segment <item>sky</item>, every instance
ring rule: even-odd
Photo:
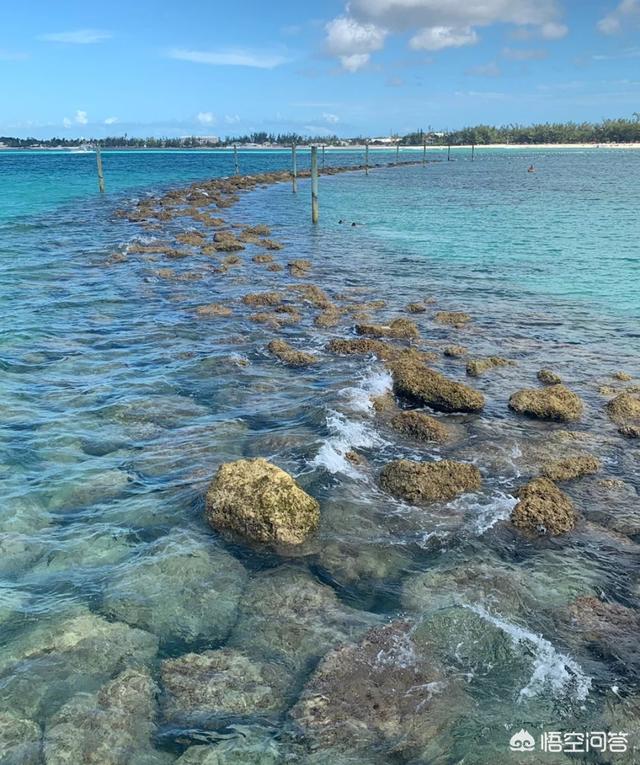
[[[599,119],[640,113],[640,0],[362,0],[315,2],[237,0],[223,3],[212,0],[111,0],[107,3],[88,3],[84,0],[3,2],[0,30],[0,135],[90,137],[127,134],[137,136],[240,135],[255,131],[294,132],[310,135],[379,136],[422,129],[447,130],[481,123],[500,124]]]

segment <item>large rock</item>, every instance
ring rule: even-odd
[[[9,713],[0,713],[0,762],[4,765],[41,765],[41,729],[33,720],[22,719]]]
[[[374,324],[356,324],[355,329],[357,334],[377,338],[387,337],[397,339],[415,339],[419,338],[419,331],[415,322],[405,318],[397,318],[388,325]]]
[[[377,617],[351,608],[340,602],[332,588],[317,581],[306,572],[295,568],[286,567],[257,575],[249,584],[241,600],[238,620],[229,639],[229,645],[284,667],[286,671],[296,674],[307,672],[326,652],[339,643],[356,639],[377,622]]]
[[[568,532],[575,527],[577,520],[577,513],[571,500],[552,482],[546,478],[536,478],[524,486],[518,493],[519,502],[512,511],[511,520],[514,526],[523,531],[538,535],[547,535],[554,536]]]
[[[394,391],[399,395],[436,410],[448,412],[474,412],[479,411],[484,407],[485,399],[481,393],[462,383],[454,381],[418,362],[402,359],[391,364]]]
[[[546,463],[541,471],[543,476],[553,481],[565,481],[596,473],[600,468],[600,461],[596,457],[586,454],[556,460]]]
[[[59,708],[72,695],[79,692],[93,692],[117,672],[129,667],[143,666],[152,660],[158,650],[158,639],[149,633],[121,623],[111,623],[93,614],[85,612],[71,617],[54,621],[43,619],[29,632],[19,634],[0,650],[0,709],[38,721]]]
[[[434,418],[421,411],[410,410],[401,412],[395,416],[390,420],[390,424],[394,429],[407,435],[419,441],[433,441],[441,443],[447,441],[450,435],[449,431],[446,426]]]
[[[380,475],[380,483],[382,488],[395,496],[410,502],[425,502],[452,499],[462,493],[479,490],[481,486],[481,476],[479,471],[474,465],[446,460],[428,463],[409,460],[396,460],[384,466]]]
[[[261,458],[250,460],[241,460],[221,465],[207,492],[206,503],[206,518],[215,529],[232,531],[254,542],[290,545],[302,544],[317,528],[319,521],[319,503],[303,491],[291,476],[281,469]]]
[[[226,648],[197,654],[193,653],[163,661],[161,667],[161,679],[163,690],[163,711],[165,719],[173,724],[189,727],[216,727],[233,718],[276,714],[284,708],[287,702],[286,693],[290,680],[281,667],[251,659],[246,654],[231,648]]]
[[[607,412],[610,418],[618,427],[619,432],[624,435],[631,438],[640,438],[640,393],[636,392],[625,392],[618,395],[607,404]]]
[[[60,709],[49,721],[45,732],[44,751],[46,765],[144,765],[160,764],[173,761],[172,757],[154,750],[152,746],[152,739],[155,729],[157,687],[147,672],[129,668],[94,694],[78,694]]]
[[[537,418],[564,422],[575,421],[581,417],[583,410],[583,404],[578,395],[562,384],[556,384],[544,388],[534,389],[524,389],[512,394],[509,400],[509,408],[518,413]]]
[[[423,646],[413,642],[410,622],[396,622],[370,630],[359,643],[340,646],[327,655],[305,687],[291,714],[313,747],[334,747],[339,751],[353,752],[381,749],[399,756],[401,760],[420,751],[446,730],[459,711],[465,697],[457,681],[448,678],[442,667]]]
[[[209,539],[202,538],[188,531],[178,531],[153,543],[148,554],[129,564],[113,577],[107,585],[103,603],[104,612],[117,619],[152,632],[165,641],[179,641],[189,644],[205,640],[211,643],[219,643],[225,640],[236,618],[238,602],[247,578],[246,571],[240,562]]]

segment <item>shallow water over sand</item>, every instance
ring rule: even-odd
[[[296,257],[312,260],[311,276],[304,280],[251,261],[261,249],[249,245],[224,275],[213,270],[220,260],[194,250],[184,259],[128,251],[128,242],[171,238],[199,224],[177,218],[151,231],[111,216],[124,197],[66,203],[47,217],[17,217],[2,227],[1,464],[0,730],[19,730],[24,747],[16,762],[40,762],[43,731],[45,763],[83,761],[68,743],[106,741],[103,762],[236,762],[479,763],[520,760],[508,753],[508,738],[515,732],[626,730],[638,746],[638,541],[640,531],[638,443],[619,434],[604,412],[612,393],[638,384],[638,265],[636,247],[637,153],[569,153],[537,157],[538,174],[527,177],[524,158],[497,154],[461,161],[321,179],[321,225],[314,231],[308,221],[308,185],[294,198],[287,184],[252,191],[222,213],[232,223],[267,223],[284,249],[270,253],[283,266]],[[384,323],[401,314],[411,301],[425,301],[426,312],[409,315],[420,328],[422,349],[437,352],[433,367],[484,392],[488,402],[482,414],[436,414],[452,433],[446,444],[420,444],[394,431],[371,403],[391,388],[388,370],[372,357],[340,357],[325,350],[331,337],[351,337],[358,312]],[[321,505],[321,531],[293,553],[275,555],[220,537],[203,522],[204,492],[219,463],[260,455],[288,470]],[[523,538],[507,522],[518,490],[547,460],[585,452],[599,456],[601,471],[561,486],[580,511],[575,531],[552,540]],[[318,735],[301,712],[318,662],[335,650],[390,622],[393,630],[371,669],[380,698],[368,699],[355,669],[339,690],[328,680],[322,692],[352,715],[352,729]],[[383,493],[376,478],[384,463],[397,458],[470,461],[482,471],[482,489],[454,500],[415,507]],[[585,401],[580,422],[554,425],[510,413],[506,400],[518,388],[535,387],[538,369],[549,366]],[[279,289],[302,314],[300,322],[278,328],[250,320],[255,311],[239,301],[245,293]],[[297,283],[317,284],[346,311],[335,328],[315,327],[318,310],[290,288]],[[265,346],[276,336],[319,356],[317,365],[292,370],[269,355]],[[498,354],[516,363],[468,379],[463,358],[444,357],[443,346],[465,345],[471,359]],[[435,322],[437,310],[465,310],[473,319],[464,329]],[[593,626],[589,597],[626,607]],[[196,308],[216,302],[232,306],[231,317],[198,317]],[[408,704],[384,717],[398,699],[384,689],[407,682]],[[571,759],[606,763],[606,756],[593,753]],[[212,675],[222,680],[204,696],[203,689]],[[382,298],[385,307],[356,307]],[[411,624],[408,638],[398,621]]]

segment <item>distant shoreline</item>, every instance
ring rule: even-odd
[[[626,143],[584,143],[490,144],[475,144],[475,150],[480,151],[484,149],[499,150],[532,150],[603,149],[640,149],[640,142],[630,142]],[[117,147],[101,148],[103,153],[118,152],[233,152],[233,146],[203,146],[201,147]],[[62,152],[70,154],[93,154],[92,148],[86,151],[62,146],[56,147],[16,147],[0,146],[0,152]],[[290,151],[290,146],[246,146],[238,145],[238,151],[246,152],[279,151]],[[365,150],[365,144],[355,144],[347,146],[337,146],[328,144],[323,147],[328,151],[351,152]],[[396,152],[396,145],[379,145],[369,144],[369,151],[374,152],[381,151]],[[400,152],[413,151],[423,151],[423,145],[400,145]],[[439,145],[427,144],[427,152],[448,150],[448,145]],[[471,152],[472,144],[453,145],[449,148],[453,151],[464,149]],[[310,145],[297,145],[300,151],[310,150]]]

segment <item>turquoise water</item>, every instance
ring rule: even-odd
[[[92,762],[88,753],[99,748],[101,763],[297,762],[420,765],[525,761],[509,753],[508,740],[514,732],[626,730],[637,747],[640,679],[637,646],[640,458],[637,443],[620,435],[604,413],[612,393],[638,384],[640,292],[637,249],[640,151],[478,152],[475,163],[461,150],[454,161],[321,178],[321,225],[310,225],[308,181],[294,197],[288,184],[259,188],[222,213],[231,224],[266,223],[284,247],[270,254],[285,268],[274,273],[251,259],[260,250],[250,245],[224,274],[218,260],[196,248],[180,260],[131,250],[133,241],[174,243],[174,235],[201,225],[181,217],[150,229],[113,216],[114,209],[179,182],[230,174],[231,155],[217,153],[104,153],[108,195],[96,195],[92,155],[0,153],[0,480],[0,762]],[[331,337],[351,337],[359,312],[383,323],[403,313],[407,302],[427,300],[425,313],[412,314],[437,369],[484,392],[488,402],[482,415],[436,415],[452,432],[446,444],[418,444],[392,429],[370,399],[390,389],[388,370],[373,358],[335,356],[325,349]],[[292,554],[280,555],[219,536],[204,523],[204,493],[221,462],[263,456],[289,471],[321,504],[319,534]],[[600,473],[561,486],[580,510],[577,530],[552,540],[532,540],[516,534],[507,521],[518,489],[546,459],[591,452],[602,461]],[[300,715],[296,700],[313,690],[316,664],[339,645],[359,640],[371,628],[404,619],[414,626],[408,643],[400,629],[370,668],[377,708],[356,673],[329,687],[329,715],[348,716],[351,733],[318,736]],[[482,488],[451,501],[412,507],[380,490],[376,476],[386,462],[399,458],[472,461],[482,472]],[[536,371],[552,367],[585,402],[582,420],[565,426],[520,418],[505,405],[512,391],[536,385]],[[295,257],[312,261],[311,277],[345,312],[336,328],[320,329],[314,323],[317,311],[294,292],[286,263]],[[280,289],[302,314],[299,323],[278,327],[253,321],[244,293]],[[473,358],[499,354],[516,363],[470,379],[463,360],[442,356],[442,347],[464,344]],[[270,357],[265,347],[275,336],[318,355],[317,365],[293,370]],[[286,167],[287,153],[240,155],[244,172]],[[474,319],[465,330],[437,324],[434,310],[466,310]],[[231,318],[202,318],[195,309],[214,302],[232,306]],[[380,721],[378,709],[393,710],[401,703],[391,687],[418,701]],[[590,624],[595,602],[595,598],[620,609]],[[567,759],[586,762],[635,762],[594,753]],[[175,658],[188,666],[177,685],[187,690],[173,698]],[[326,154],[327,163],[361,162],[361,155]],[[356,466],[344,456],[352,449],[364,459]],[[354,307],[381,298],[385,307]]]

